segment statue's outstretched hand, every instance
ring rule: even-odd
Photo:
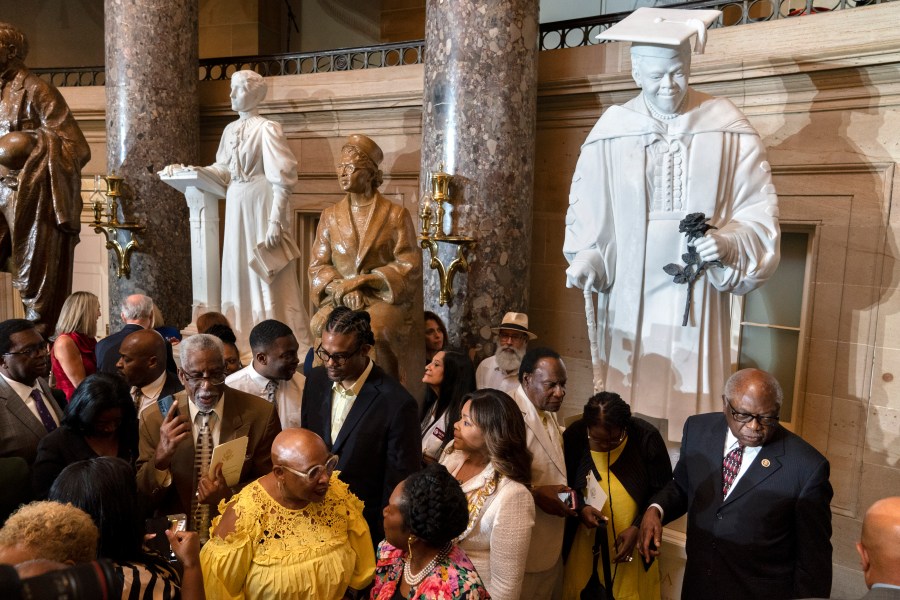
[[[200,168],[194,166],[177,163],[178,164],[174,164],[168,165],[158,172],[158,175],[161,176],[170,177],[180,173],[188,172],[192,171],[196,171]]]
[[[265,243],[266,247],[270,249],[274,248],[281,243],[282,235],[282,228],[279,222],[270,221],[268,226]]]
[[[590,263],[582,260],[574,259],[566,272],[566,286],[569,288],[577,288],[594,292],[599,293],[599,281],[600,277]]]

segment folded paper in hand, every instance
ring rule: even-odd
[[[217,464],[222,463],[222,473],[228,486],[234,486],[239,482],[248,444],[248,436],[242,436],[242,437],[226,442],[220,444],[214,448],[210,462],[209,478],[213,478],[214,471]]]
[[[266,247],[265,242],[258,243],[252,254],[249,265],[266,284],[271,284],[275,276],[291,261],[300,257],[301,253],[294,240],[287,235],[283,235],[280,243],[271,249]]]
[[[600,511],[602,511],[608,497],[600,485],[592,471],[587,474],[585,500],[587,504]]]

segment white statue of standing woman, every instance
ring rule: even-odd
[[[745,294],[763,284],[778,267],[780,234],[777,201],[764,146],[745,116],[728,99],[716,98],[690,88],[691,38],[697,35],[699,52],[706,38],[706,29],[720,11],[641,8],[597,37],[631,42],[632,74],[642,93],[623,105],[608,108],[585,140],[572,181],[563,252],[569,262],[566,285],[598,293],[597,344],[605,389],[619,393],[637,413],[668,420],[668,438],[680,441],[683,421],[693,414],[722,410],[722,388],[731,371],[730,342],[730,294]],[[670,263],[681,264],[687,247],[678,223],[692,213],[703,213],[714,228],[693,245],[702,261],[721,261],[707,269],[694,287],[686,325],[682,325],[687,290],[662,269]]]
[[[185,169],[207,172],[226,186],[225,230],[222,257],[221,311],[232,324],[242,355],[249,350],[248,337],[251,329],[262,320],[273,319],[286,323],[293,331],[300,345],[299,356],[304,357],[311,343],[309,332],[309,317],[303,306],[295,262],[291,261],[267,283],[249,265],[258,244],[263,243],[267,249],[276,249],[282,242],[284,236],[292,236],[289,199],[292,190],[297,181],[297,163],[279,123],[259,115],[259,106],[267,92],[267,86],[262,76],[250,69],[234,72],[231,79],[231,108],[239,114],[239,119],[227,125],[223,133],[214,164],[207,167],[171,165],[163,171],[168,176]]]

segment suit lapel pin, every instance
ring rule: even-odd
[[[761,464],[764,468],[768,468],[771,464],[770,460],[768,459],[764,459],[761,462]]]

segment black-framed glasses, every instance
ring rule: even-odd
[[[187,373],[182,370],[185,380],[193,386],[200,386],[207,383],[210,386],[217,386],[225,383],[226,376],[224,372],[211,374],[212,375],[206,376],[192,375]]]
[[[324,472],[327,472],[329,476],[333,473],[339,460],[339,456],[334,454],[333,453],[323,465],[317,465],[312,467],[305,472],[298,471],[285,465],[277,465],[282,468],[305,480],[308,483],[318,480]]]
[[[26,355],[30,358],[35,358],[44,355],[48,355],[50,351],[50,346],[46,341],[41,343],[30,346],[18,351],[12,351],[3,353],[3,355]]]
[[[355,350],[345,353],[338,353],[332,354],[326,351],[320,344],[315,351],[316,356],[321,360],[323,364],[327,364],[330,360],[337,366],[341,366],[343,365],[360,351],[361,345],[357,346]]]
[[[762,427],[766,428],[775,426],[780,422],[780,418],[778,415],[772,416],[738,412],[732,405],[729,399],[723,395],[722,398],[728,407],[733,419],[737,422],[743,424],[747,424],[755,419]]]

